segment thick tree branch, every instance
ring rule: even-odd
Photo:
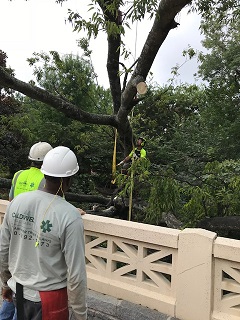
[[[165,40],[170,30],[175,28],[178,24],[174,20],[176,16],[186,5],[191,3],[191,0],[161,0],[158,9],[151,31],[150,31],[146,41],[139,58],[138,63],[135,70],[133,74],[133,79],[137,76],[142,76],[144,81],[148,74],[156,56],[161,46]]]
[[[137,92],[136,86],[140,81],[145,81],[148,74],[156,56],[160,48],[167,36],[170,30],[176,27],[177,25],[174,19],[177,13],[179,13],[186,5],[191,3],[191,0],[161,0],[159,5],[155,19],[151,30],[148,36],[141,53],[137,64],[132,76],[127,85],[126,89],[123,93],[122,98],[122,105],[118,113],[118,118],[120,122],[124,121],[124,120],[132,109],[132,101]]]
[[[121,88],[119,72],[119,64],[120,42],[120,35],[116,36],[118,37],[108,36],[108,51],[107,66],[109,81],[111,93],[113,98],[114,113],[115,115],[118,111],[121,104]]]
[[[49,92],[36,86],[34,86],[19,80],[8,73],[6,71],[3,67],[0,67],[0,86],[6,88],[10,88],[16,91],[20,92],[29,97],[47,104],[50,106],[63,113],[68,117],[85,123],[105,125],[110,125],[117,128],[117,123],[114,115],[107,115],[91,114],[82,110],[76,106],[57,96],[56,96]]]
[[[114,113],[115,114],[117,113],[121,104],[121,86],[119,72],[119,62],[120,52],[121,38],[120,34],[108,34],[108,47],[107,68],[109,81],[112,98],[113,99]],[[115,14],[111,12],[107,9],[107,5],[109,4],[109,0],[105,1],[100,0],[102,1],[98,1],[99,5],[103,12],[106,22],[114,23],[118,26],[120,26],[122,22],[121,21],[121,12],[119,9],[119,3],[116,2],[116,7]]]

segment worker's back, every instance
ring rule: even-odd
[[[35,167],[32,167],[26,170],[21,170],[15,173],[15,174],[12,181],[12,187],[10,192],[13,196],[12,198],[16,197],[18,194],[39,189],[43,189],[45,181],[44,176],[40,169]]]
[[[25,170],[21,170],[15,173],[12,181],[11,188],[9,194],[9,201],[12,201],[13,198],[22,193],[39,189],[43,189],[45,183],[45,179],[43,174],[40,170],[43,160],[45,156],[52,148],[50,144],[46,142],[38,142],[33,145],[30,149],[29,153],[28,158],[31,162],[31,167]]]

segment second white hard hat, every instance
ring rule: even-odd
[[[42,167],[41,168],[41,172],[46,175],[54,177],[68,177],[73,175],[78,172],[79,168],[76,156],[73,151],[68,148],[68,147],[63,146],[59,146],[55,148],[54,148],[48,152],[43,161]]]
[[[29,160],[42,162],[45,156],[52,148],[52,147],[49,143],[45,142],[37,142],[39,143],[35,143],[31,148],[29,152],[28,158]]]

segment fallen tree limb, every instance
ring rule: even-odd
[[[11,185],[11,179],[1,178],[0,179],[0,188],[8,188],[10,191]]]
[[[162,216],[163,221],[167,226],[167,227],[175,229],[182,229],[183,227],[183,223],[175,217],[175,215],[169,212],[165,213],[163,213]]]
[[[86,195],[73,193],[67,192],[65,193],[65,197],[67,201],[71,201],[81,203],[97,203],[101,204],[106,205],[109,203],[110,199],[102,196],[94,195]]]
[[[234,231],[238,231],[240,234],[240,216],[226,216],[224,217],[220,217],[206,218],[202,220],[197,223],[197,227],[206,229],[210,231],[219,232],[223,231],[225,232]]]
[[[108,208],[103,210],[86,210],[85,209],[86,213],[95,215],[99,216],[112,217],[112,218],[116,216],[116,208],[113,206],[112,206]]]

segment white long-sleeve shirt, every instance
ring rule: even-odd
[[[34,301],[40,301],[39,291],[50,291],[68,287],[68,294],[69,302],[72,307],[77,320],[85,320],[87,316],[86,296],[87,282],[86,278],[84,234],[82,218],[77,209],[61,197],[38,190],[18,195],[8,206],[1,229],[0,238],[0,270],[3,283],[7,280],[5,276],[10,271],[12,277],[7,283],[14,292],[17,281],[24,286],[24,297],[29,300]],[[36,247],[36,242],[40,243]]]

